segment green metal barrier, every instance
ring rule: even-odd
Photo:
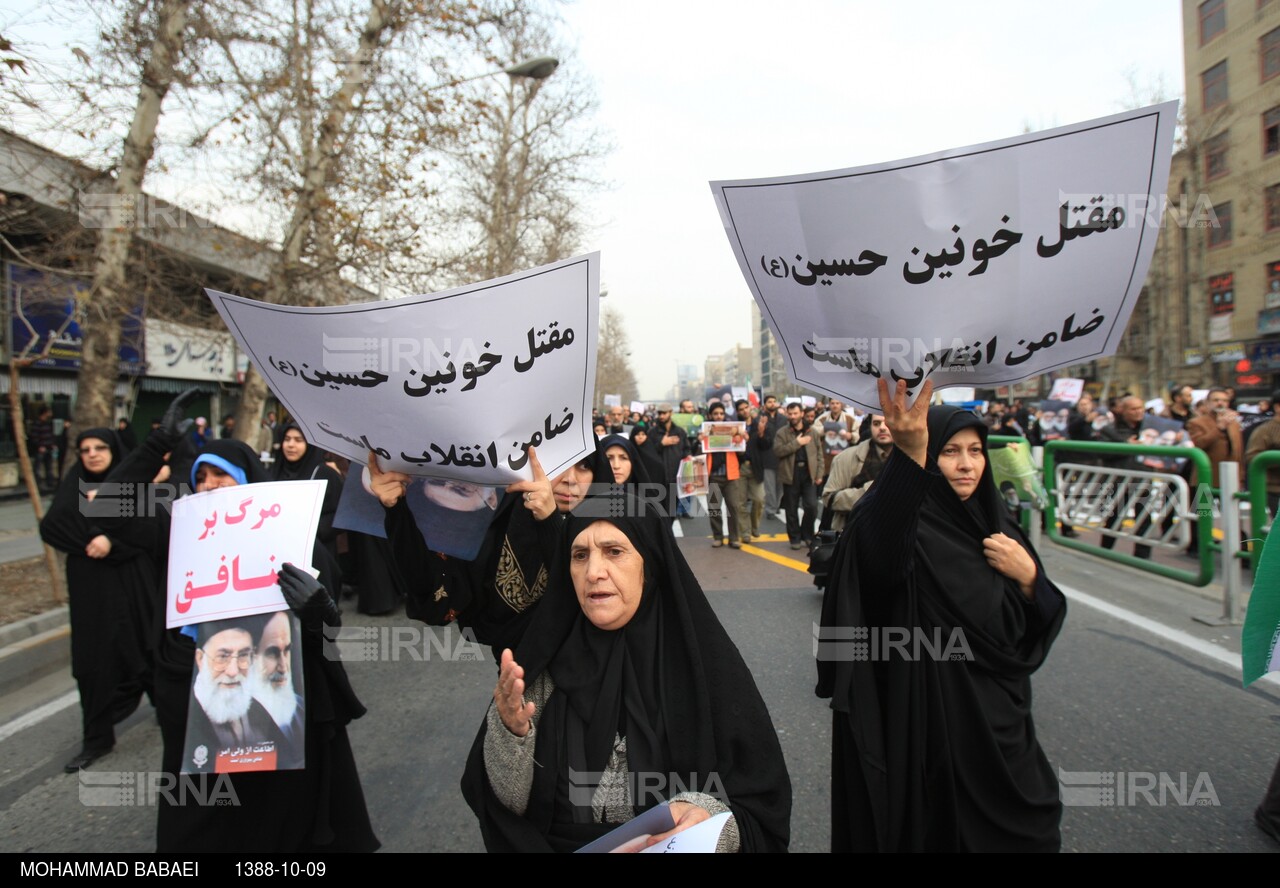
[[[1056,516],[1056,484],[1055,459],[1059,452],[1086,454],[1108,457],[1122,456],[1129,459],[1138,455],[1148,455],[1191,459],[1195,465],[1198,479],[1212,478],[1211,464],[1206,454],[1197,448],[1165,446],[1142,446],[1120,443],[1079,441],[1075,440],[1054,440],[1046,443],[1044,450],[1044,478],[1049,497],[1046,512],[1046,535],[1056,543],[1191,585],[1205,586],[1212,582],[1214,575],[1212,532],[1197,533],[1198,570],[1190,571],[1161,564],[1062,536],[1058,528]]]
[[[1248,467],[1246,481],[1246,490],[1241,493],[1249,500],[1251,512],[1250,517],[1251,522],[1250,535],[1255,541],[1251,546],[1247,556],[1255,573],[1265,540],[1269,532],[1269,526],[1266,521],[1266,496],[1267,468],[1280,467],[1280,451],[1266,451],[1253,458]]]

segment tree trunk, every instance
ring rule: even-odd
[[[126,283],[126,265],[133,238],[133,225],[116,227],[104,227],[99,233],[94,262],[94,276],[85,311],[81,313],[83,342],[74,423],[75,429],[113,425],[114,391],[117,378],[121,320],[135,306],[136,295]],[[131,199],[140,205],[144,175],[154,151],[155,137],[161,107],[172,81],[181,51],[190,0],[164,0],[159,9],[157,26],[149,57],[144,67],[134,117],[124,146],[113,193],[123,205]],[[146,224],[146,206],[139,207],[144,215],[140,224]]]
[[[356,54],[348,63],[348,75],[330,100],[327,112],[307,153],[302,181],[278,258],[272,269],[265,288],[264,301],[275,304],[300,304],[297,285],[303,269],[303,248],[317,212],[326,205],[328,185],[341,150],[337,144],[355,100],[367,87],[361,72],[372,60],[384,33],[392,27],[396,13],[402,4],[371,0],[368,17],[362,30]],[[249,366],[236,419],[237,429],[260,429],[268,390],[265,382],[254,366]]]
[[[30,364],[30,360],[11,359],[9,366],[10,388],[9,396],[12,420],[19,465],[35,515],[37,526],[44,516],[42,501],[27,447],[25,422],[19,390],[21,368]],[[54,601],[59,604],[65,603],[62,580],[54,551],[47,543],[43,548]]]

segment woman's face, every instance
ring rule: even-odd
[[[981,438],[974,428],[965,428],[955,434],[943,447],[937,459],[939,468],[945,478],[962,501],[967,500],[976,489],[985,467],[985,460]]]
[[[201,492],[228,487],[238,486],[236,479],[219,468],[207,463],[202,463],[198,468],[196,474],[196,492]]]
[[[285,433],[281,446],[285,459],[290,462],[295,462],[299,460],[306,454],[307,444],[300,431],[292,429]]]
[[[562,513],[570,512],[586,495],[593,478],[592,468],[584,462],[571,467],[553,480],[553,495],[557,509]]]
[[[605,454],[612,471],[615,483],[622,484],[629,479],[631,472],[631,460],[625,448],[616,444],[608,447]]]
[[[107,442],[97,438],[87,437],[79,444],[79,453],[82,464],[86,471],[95,474],[100,474],[110,468],[112,460],[111,450]]]
[[[598,520],[581,532],[572,543],[570,572],[581,609],[590,622],[599,629],[612,631],[624,627],[636,613],[642,597],[644,582],[644,560],[625,534],[612,524]]]

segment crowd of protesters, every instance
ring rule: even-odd
[[[293,571],[286,597],[317,656],[321,626],[337,624],[342,598],[353,598],[360,613],[387,614],[404,604],[407,615],[431,623],[456,621],[492,646],[503,667],[487,729],[507,741],[504,753],[480,744],[463,783],[492,848],[567,847],[586,834],[553,825],[539,837],[507,818],[517,804],[557,811],[557,789],[539,784],[490,794],[495,755],[520,762],[527,752],[506,734],[530,737],[544,705],[556,717],[554,742],[572,744],[580,731],[607,753],[619,715],[583,727],[556,709],[556,688],[574,702],[606,693],[636,721],[628,730],[651,731],[644,688],[628,678],[588,668],[613,636],[613,598],[603,598],[593,577],[630,577],[647,591],[651,569],[658,566],[665,584],[659,595],[703,607],[701,590],[673,544],[673,536],[703,539],[701,505],[705,501],[711,547],[740,550],[782,524],[789,548],[818,553],[821,529],[839,534],[886,466],[895,465],[894,416],[849,411],[841,400],[751,397],[649,404],[641,411],[602,405],[591,416],[600,451],[550,480],[531,455],[535,479],[511,485],[475,559],[443,558],[425,546],[406,504],[409,477],[380,469],[372,456],[364,484],[386,509],[386,539],[340,529],[332,523],[339,491],[352,467],[347,460],[309,445],[299,424],[273,412],[248,436],[227,415],[215,429],[202,417],[184,422],[181,397],[139,446],[127,422],[86,432],[75,440],[79,457],[43,534],[76,562],[72,596],[73,646],[84,711],[84,747],[66,769],[85,768],[112,749],[112,726],[135,708],[144,692],[165,714],[167,767],[174,768],[187,708],[188,658],[211,640],[164,635],[175,653],[166,679],[152,630],[155,590],[164,588],[167,532],[140,537],[136,525],[86,520],[76,501],[86,485],[110,480],[190,480],[197,491],[213,487],[246,459],[235,482],[323,478],[329,482],[314,557],[331,563],[319,580]],[[1151,416],[1186,433],[1187,445],[1203,449],[1215,473],[1223,462],[1238,462],[1243,483],[1249,462],[1280,447],[1280,423],[1269,400],[1241,407],[1229,389],[1210,388],[1197,400],[1190,386],[1177,386],[1155,403],[1124,393],[1102,405],[1085,393],[1073,403],[1002,401],[948,408],[929,459],[969,460],[945,440],[969,434],[987,466],[986,434],[1025,438],[1034,446],[1061,439],[1138,446],[1160,440],[1146,434]],[[740,811],[728,847],[774,849],[787,845],[787,824],[767,817],[789,806],[790,787],[776,748],[758,750],[770,778],[760,810]],[[376,849],[343,728],[363,711],[341,674],[315,677],[318,689],[348,696],[331,728],[346,785],[342,802],[353,814],[349,849]],[[625,490],[629,497],[646,483],[667,491],[645,515],[659,524],[612,522],[616,539],[574,509],[599,489]],[[714,690],[708,699],[679,701],[711,729],[747,738],[774,734],[761,702],[747,720],[719,718]],[[549,581],[566,583],[562,549],[583,547],[583,569],[573,576],[582,609],[537,608]],[[717,621],[699,609],[680,631],[708,645],[689,668],[709,670],[727,656]],[[48,484],[60,450],[48,410],[39,412],[28,428],[34,462]],[[654,614],[623,608],[623,627],[634,617],[645,641],[621,656],[643,663],[663,648]],[[532,627],[553,623],[572,626],[573,640],[555,651],[520,645]],[[134,614],[113,637],[91,629],[105,620],[98,600],[106,587],[120,590],[116,609]],[[681,829],[722,810],[715,800],[693,793],[680,796]],[[1114,490],[1101,544],[1109,548],[1127,527],[1125,490]],[[313,831],[272,838],[284,850],[338,848],[321,840],[329,823],[319,818]],[[1019,578],[1021,594],[1034,600],[1034,562],[1023,556],[996,571]],[[710,446],[704,423],[740,422],[731,449]],[[1075,454],[1070,461],[1129,469],[1140,465],[1126,454]],[[162,819],[158,839],[163,850],[182,850],[188,838]],[[636,550],[628,569],[594,566],[598,548],[607,564],[620,546]],[[327,785],[309,764],[302,797],[311,807]],[[1273,515],[1280,493],[1280,467],[1267,473],[1267,503]],[[644,754],[684,761],[676,745],[646,748]],[[926,465],[922,433],[911,439],[915,462]],[[1132,536],[1148,534],[1155,522],[1138,518]],[[913,428],[900,404],[893,411],[901,428]],[[1009,524],[1002,513],[986,517],[992,527]],[[1133,554],[1148,559],[1152,549],[1139,541]],[[534,687],[531,663],[548,670]],[[1177,470],[1196,483],[1190,459]],[[1046,832],[1045,847],[1056,846],[1056,827]],[[956,491],[977,478],[950,479]],[[571,681],[582,674],[594,677],[581,688]],[[717,767],[711,755],[698,768]],[[239,839],[227,832],[227,849]],[[1062,534],[1078,533],[1067,521]]]

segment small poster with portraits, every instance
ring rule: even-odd
[[[1068,426],[1073,404],[1067,401],[1047,399],[1040,402],[1039,409],[1036,416],[1036,420],[1042,442],[1064,439],[1068,438]]]
[[[1142,446],[1161,446],[1194,447],[1193,442],[1181,421],[1149,415],[1145,415],[1140,426],[1137,443]],[[1136,458],[1140,468],[1144,468],[1164,472],[1178,472],[1186,462],[1185,458],[1144,454]]]
[[[679,493],[681,497],[704,495],[708,494],[708,473],[705,455],[684,457],[679,466],[677,480]]]
[[[720,422],[704,422],[701,428],[700,438],[703,453],[720,452],[744,452],[746,448],[747,437],[745,422],[741,421]]]
[[[305,768],[305,693],[299,621],[290,610],[202,622],[188,627],[186,631],[194,634],[196,646],[181,770],[183,774],[294,770]]]

